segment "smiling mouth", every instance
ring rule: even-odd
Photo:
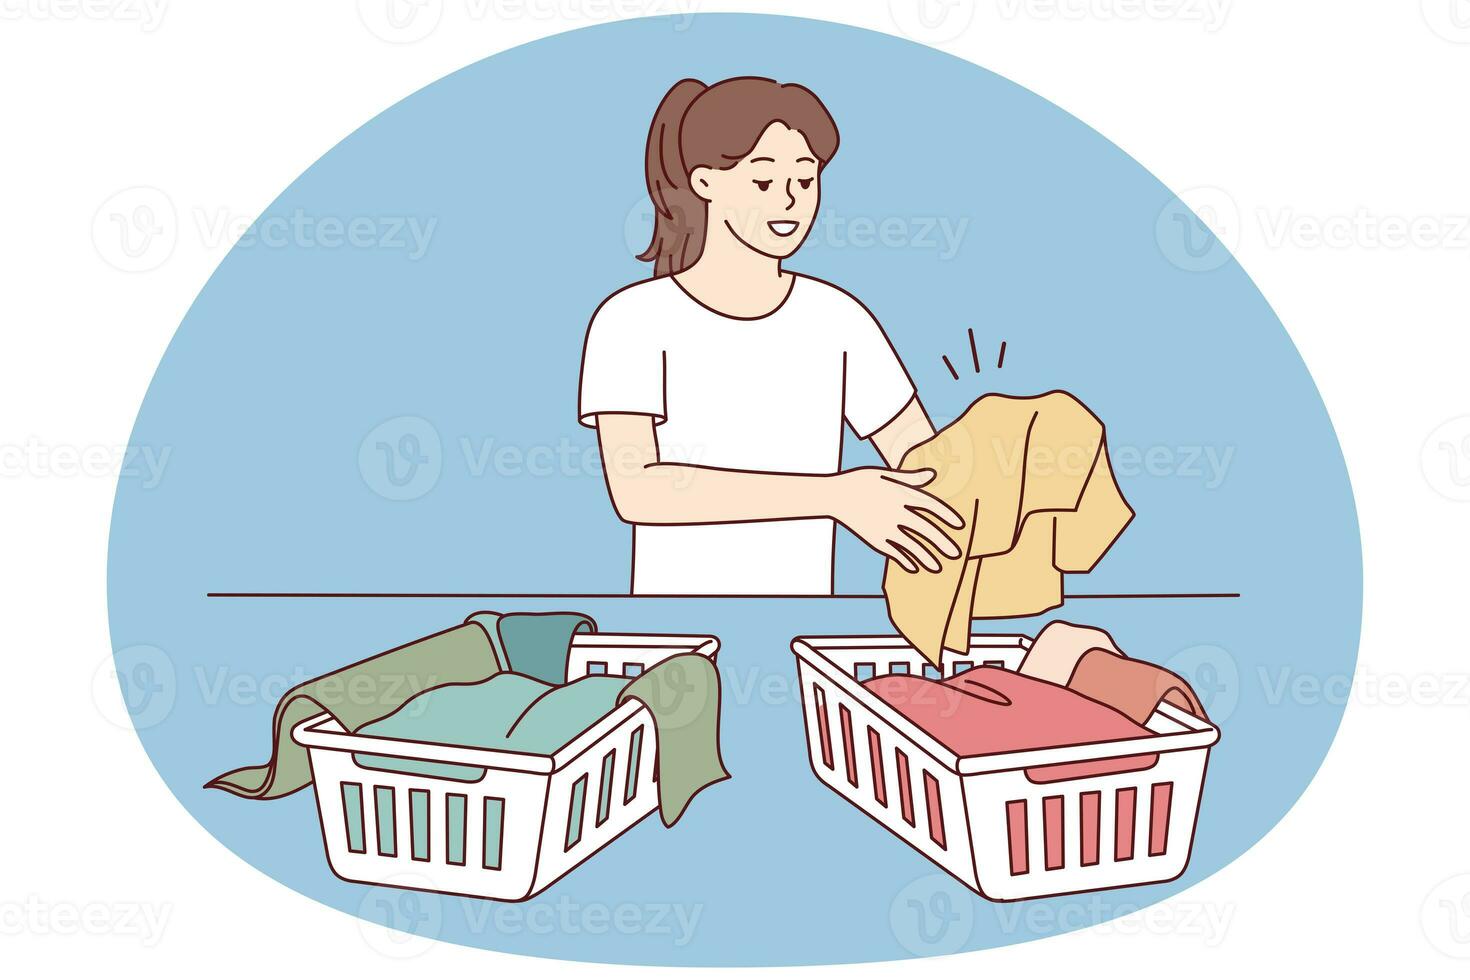
[[[768,228],[775,234],[781,237],[788,237],[796,232],[799,226],[799,222],[786,220],[780,221],[768,221]]]

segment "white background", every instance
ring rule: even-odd
[[[1385,970],[1403,976],[1464,974],[1470,954],[1470,855],[1467,850],[1465,559],[1470,552],[1470,331],[1467,324],[1470,194],[1470,1],[1341,2],[1322,0],[930,0],[925,20],[904,0],[859,3],[707,3],[691,9],[798,12],[910,36],[961,55],[1035,90],[1111,138],[1214,221],[1295,338],[1322,391],[1347,454],[1363,525],[1367,594],[1362,653],[1343,729],[1321,773],[1298,805],[1258,847],[1207,881],[1144,913],[1044,942],[925,963],[929,971],[1013,970],[1046,977],[1070,967],[1114,975],[1238,976],[1243,970]],[[110,647],[104,603],[106,538],[118,456],[155,365],[190,302],[246,223],[327,148],[390,104],[460,66],[526,40],[615,16],[690,11],[681,0],[429,0],[404,32],[386,28],[386,1],[0,0],[0,331],[0,546],[5,634],[4,789],[0,811],[0,964],[161,975],[326,971],[345,977],[418,970],[555,975],[616,972],[397,939],[279,886],[220,847],[165,791],[132,733],[118,727],[121,699],[104,674]],[[163,200],[162,235],[129,256],[112,221]],[[1312,554],[1262,558],[1296,561],[1311,575]],[[852,972],[892,975],[904,967],[874,966]]]

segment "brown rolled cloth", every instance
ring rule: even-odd
[[[1178,675],[1158,665],[1126,657],[1105,649],[1095,648],[1084,653],[1066,684],[1069,688],[1092,699],[1111,706],[1139,724],[1145,724],[1161,702],[1165,701],[1201,719],[1208,720],[1205,710],[1189,683]]]

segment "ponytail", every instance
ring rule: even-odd
[[[708,89],[698,80],[686,78],[674,84],[659,104],[650,127],[646,149],[646,184],[655,211],[653,236],[648,248],[637,257],[641,260],[654,262],[654,275],[658,277],[680,272],[694,264],[703,249],[706,220],[706,204],[691,189],[680,143],[684,117],[695,100]]]

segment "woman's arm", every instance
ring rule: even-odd
[[[938,526],[939,521],[961,529],[964,520],[946,504],[920,489],[934,479],[934,471],[901,472],[872,467],[825,475],[759,472],[660,462],[654,422],[650,415],[598,414],[597,425],[607,487],[616,512],[624,522],[651,525],[684,525],[827,517],[837,520],[876,550],[892,558],[909,571],[940,569],[931,548],[954,559],[960,550]],[[916,400],[880,431],[888,433],[884,458],[919,430],[912,417],[898,424],[915,409],[925,426],[928,422]]]
[[[895,417],[869,437],[871,442],[889,467],[896,469],[906,454],[917,445],[930,439],[935,435],[934,427],[916,394]]]

